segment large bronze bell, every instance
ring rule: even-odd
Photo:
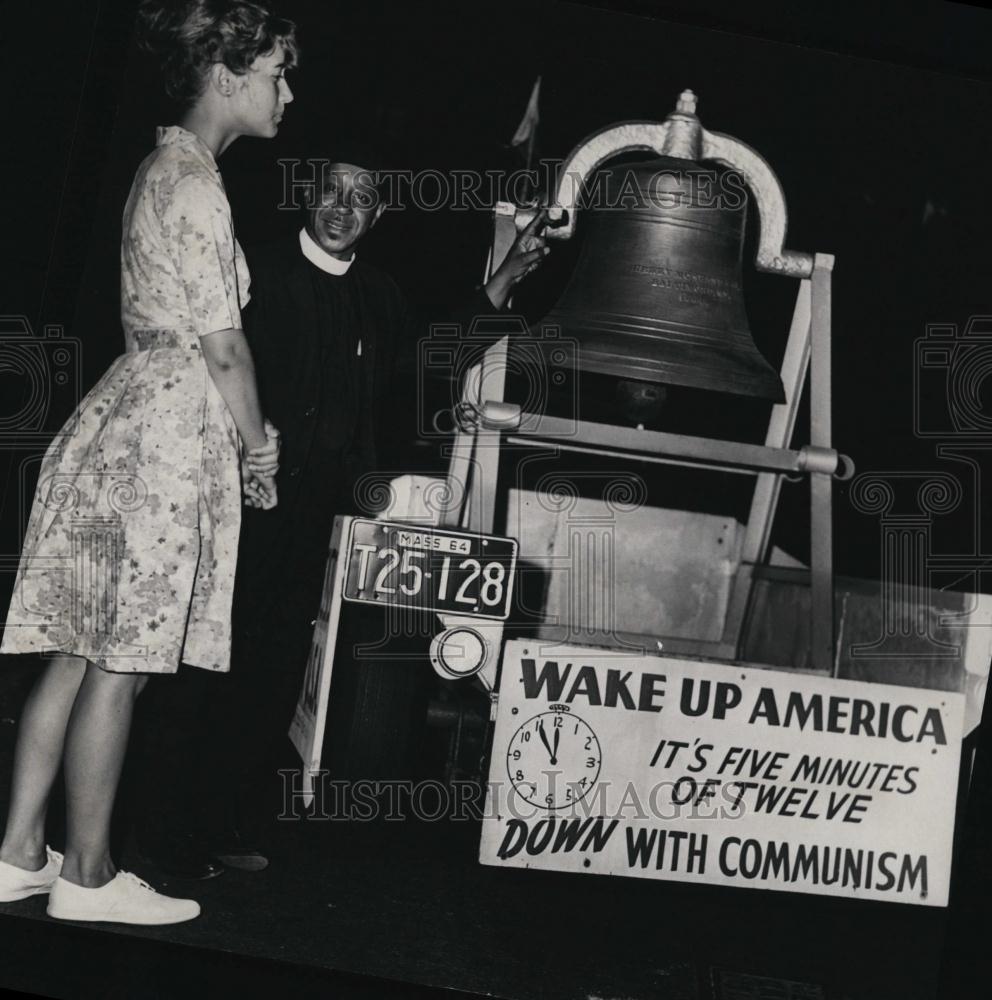
[[[738,175],[687,159],[666,156],[604,170],[586,188],[587,203],[578,214],[585,232],[582,250],[570,281],[560,299],[543,323],[560,327],[562,336],[578,341],[578,369],[646,382],[685,386],[782,402],[784,394],[780,377],[758,351],[751,337],[742,296],[742,257],[748,192]]]

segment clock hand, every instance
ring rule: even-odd
[[[555,728],[554,737],[554,746],[551,757],[551,761],[552,765],[557,764],[557,752],[560,736],[560,730]]]
[[[538,729],[540,737],[549,754],[549,758],[551,759],[551,763],[555,763],[554,757],[554,753],[548,740],[544,728],[543,721],[540,721],[538,725]]]

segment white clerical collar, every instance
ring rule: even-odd
[[[339,276],[346,274],[355,259],[355,253],[347,260],[343,261],[331,255],[316,243],[303,227],[299,234],[300,245],[303,255],[318,268],[326,273]]]

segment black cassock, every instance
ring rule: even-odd
[[[254,359],[263,412],[282,433],[277,507],[272,511],[244,510],[235,607],[236,630],[257,636],[273,624],[308,626],[316,615],[333,514],[354,512],[353,489],[361,475],[377,468],[378,444],[389,433],[388,420],[394,416],[382,404],[392,398],[398,358],[415,351],[416,333],[406,301],[391,278],[357,258],[343,276],[325,273],[304,257],[296,240],[250,257],[252,300],[245,312],[246,331]]]
[[[418,415],[395,410],[399,378],[415,378],[419,339],[428,333],[393,280],[379,269],[356,258],[344,275],[327,274],[305,258],[296,239],[249,256],[251,301],[245,312],[246,331],[255,362],[263,411],[282,434],[277,507],[271,511],[244,509],[234,610],[235,632],[262,642],[277,628],[283,642],[304,643],[304,661],[319,606],[333,515],[364,512],[355,488],[365,474],[377,471],[383,451],[392,452],[397,440],[410,440]],[[481,289],[443,318],[468,330],[474,317],[495,311]],[[289,672],[301,681],[303,667],[295,657]]]
[[[147,839],[159,839],[159,827],[199,827],[201,809],[209,804],[219,811],[210,825],[253,827],[262,817],[229,816],[236,798],[265,809],[260,783],[274,774],[273,759],[293,764],[286,735],[304,674],[321,596],[330,536],[335,514],[362,513],[354,489],[363,476],[379,469],[380,457],[416,429],[416,413],[396,412],[397,380],[417,377],[418,341],[428,333],[428,325],[417,318],[395,282],[381,270],[356,258],[344,275],[328,274],[307,260],[296,237],[248,254],[252,296],[243,317],[252,352],[263,412],[282,433],[277,507],[268,512],[244,507],[233,610],[234,639],[230,676],[186,670],[149,690],[146,699],[148,766],[166,760],[168,771],[142,777],[157,789],[154,801],[145,804]],[[479,290],[440,320],[468,331],[474,318],[495,312],[483,290]],[[358,606],[350,606],[343,629],[362,617]],[[203,788],[187,788],[197,773]],[[492,338],[479,338],[480,351]],[[240,785],[240,796],[225,794]]]

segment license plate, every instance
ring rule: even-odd
[[[403,606],[433,613],[446,613],[493,619],[507,619],[510,609],[517,545],[514,539],[429,527],[421,528],[402,523],[355,518],[352,522],[348,543],[343,597],[347,600],[383,606]]]

